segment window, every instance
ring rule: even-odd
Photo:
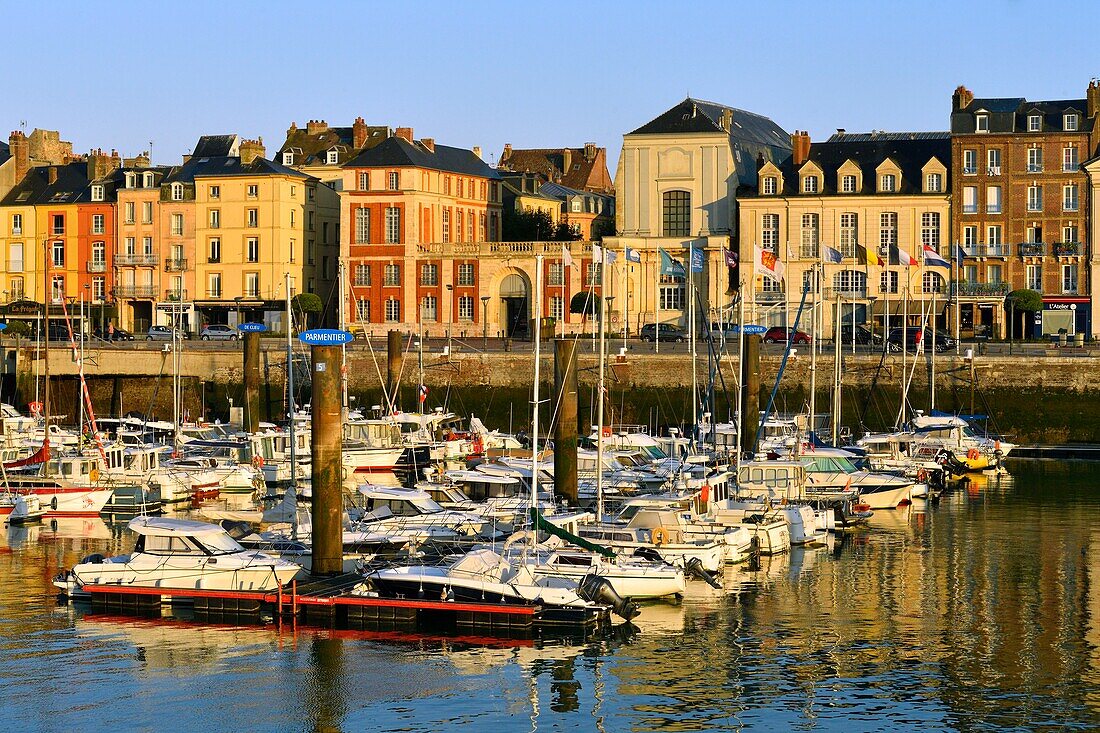
[[[1063,131],[1078,131],[1078,115],[1074,113],[1068,113],[1063,115]]]
[[[209,249],[208,262],[212,263],[216,263],[220,262],[220,238],[211,238],[209,241]]]
[[[479,220],[478,241],[484,241],[486,232],[486,213],[479,213]]]
[[[1062,228],[1062,242],[1067,243],[1078,243],[1079,241],[1078,227],[1075,225],[1067,225]]]
[[[1034,147],[1027,150],[1027,172],[1041,172],[1043,169],[1043,153],[1042,148]]]
[[[548,286],[562,286],[564,281],[564,264],[560,262],[551,262],[548,267]]]
[[[135,237],[126,237],[124,241],[124,251],[126,255],[136,255]]]
[[[214,199],[220,199],[220,186],[213,185],[209,187],[209,198]]]
[[[975,246],[978,242],[977,227],[972,225],[963,227],[963,243],[964,247],[971,248]]]
[[[897,190],[896,181],[896,175],[892,174],[883,174],[880,179],[880,192],[894,192]]]
[[[427,322],[436,322],[438,318],[437,298],[430,295],[424,297],[421,304],[421,320]]]
[[[977,196],[977,186],[965,186],[963,189],[963,213],[968,214],[977,213],[978,209]]]
[[[582,209],[582,205],[580,200],[573,200],[571,203],[571,209],[572,213],[580,213]]]
[[[171,215],[170,224],[170,234],[180,236],[183,234],[183,224],[184,218],[182,213],[175,213]]]
[[[691,202],[690,193],[686,191],[665,191],[662,197],[662,235],[668,237],[685,237],[690,236],[691,216]]]
[[[386,226],[386,243],[400,243],[400,210],[396,207],[387,207],[385,214]]]
[[[369,322],[371,319],[371,314],[370,301],[365,298],[359,298],[356,302],[356,320],[362,322]]]
[[[473,286],[475,283],[475,269],[473,263],[460,263],[457,269],[457,284],[460,286]]]
[[[976,117],[976,132],[989,132],[989,116],[986,114],[978,114]]]
[[[55,267],[64,267],[65,263],[65,246],[63,242],[54,242],[52,246],[52,265]]]
[[[987,174],[993,176],[997,176],[1001,175],[1001,150],[997,148],[991,148],[987,150]]]
[[[463,209],[455,209],[455,215],[456,219],[455,224],[455,241],[460,242],[462,241],[463,229]]]
[[[880,276],[880,292],[891,294],[895,294],[899,292],[899,274],[895,271],[884,270]]]
[[[251,208],[246,210],[246,226],[253,228],[258,227],[258,209]],[[291,210],[291,223],[293,226],[293,219],[294,211]]]
[[[103,184],[93,184],[91,187],[91,201],[96,202],[100,202],[104,200],[104,194],[105,192]]]
[[[890,247],[895,247],[898,243],[898,216],[896,212],[885,212],[880,215],[880,250],[884,253],[888,253]]]
[[[182,201],[184,198],[184,193],[183,184],[176,182],[178,183],[172,183],[170,189],[171,200],[176,201]]]
[[[1066,264],[1062,266],[1062,292],[1066,294],[1074,294],[1078,292],[1078,266],[1075,264]]]
[[[963,268],[963,281],[969,283],[976,283],[978,279],[977,272],[977,266],[973,265],[968,265]]]
[[[370,175],[368,171],[360,171],[358,175],[358,190],[363,191],[370,191]]]
[[[24,272],[24,245],[21,243],[15,243],[11,245],[9,254],[8,267],[9,272]]]
[[[100,214],[93,214],[92,219],[91,234],[103,234],[105,225],[104,215]]]
[[[396,171],[392,171],[388,173],[387,182],[389,190],[394,191],[399,190],[400,174]]]
[[[857,189],[857,176],[849,174],[841,177],[841,191],[844,193],[854,193]]]
[[[371,285],[371,269],[369,265],[365,264],[356,264],[354,272],[354,285],[357,287],[366,287]]]
[[[765,195],[775,195],[777,192],[777,179],[773,176],[768,176],[763,179],[763,188],[762,193]]]
[[[150,200],[143,203],[142,223],[151,224],[153,220],[153,204]]]
[[[467,227],[467,236],[466,241],[470,242],[474,241],[474,211],[469,210],[466,217]]]
[[[51,233],[55,235],[61,235],[65,233],[65,218],[63,214],[54,214],[52,217]]]
[[[65,278],[62,276],[53,276],[51,284],[51,301],[56,304],[63,301],[65,294]]]
[[[1027,126],[1028,132],[1037,132],[1041,131],[1041,116],[1036,114],[1028,116]]]
[[[246,261],[255,263],[259,261],[259,246],[258,239],[253,237],[254,238],[248,238],[246,242]]]
[[[834,274],[833,279],[833,287],[835,290],[847,293],[861,293],[865,289],[866,281],[866,277],[865,273],[855,270],[844,270]]]
[[[153,245],[153,239],[151,236],[143,237],[143,254],[150,256],[154,254]]]
[[[21,277],[12,277],[9,284],[10,290],[10,296],[12,301],[22,300],[24,297],[24,279]]]
[[[135,202],[130,201],[125,203],[124,208],[124,223],[129,224],[133,224],[135,221]]]
[[[433,286],[438,285],[438,266],[435,264],[426,264],[421,265],[421,285],[428,286]]]
[[[446,243],[450,242],[450,208],[443,208],[442,213],[442,242]]]
[[[819,256],[819,215],[814,213],[807,213],[802,215],[800,257],[804,259],[817,259]]]
[[[987,254],[994,256],[998,256],[1004,254],[1003,246],[1002,229],[1001,225],[989,225],[987,228],[986,240],[987,244]]]
[[[1027,288],[1041,292],[1043,291],[1042,274],[1042,266],[1038,264],[1027,265],[1026,276]]]
[[[840,217],[840,249],[842,257],[847,258],[854,258],[856,255],[856,246],[858,234],[858,215],[855,213],[842,213]]]
[[[817,193],[819,189],[819,184],[818,177],[813,175],[804,176],[803,183],[803,193]]]
[[[219,298],[222,296],[221,277],[220,273],[211,273],[208,278],[208,297],[215,298]]]
[[[661,310],[683,310],[685,303],[685,290],[683,278],[675,276],[663,275],[660,278],[660,288],[659,292],[660,306]],[[767,277],[764,282],[768,282]]]
[[[135,174],[131,172],[127,172],[125,175],[125,183],[124,188],[131,189],[136,187],[136,178]]]
[[[939,251],[940,237],[940,214],[937,212],[923,212],[921,216],[921,238],[922,246],[930,247],[937,252]]]
[[[1043,240],[1042,226],[1031,226],[1026,228],[1026,243],[1041,243]]]
[[[600,274],[600,267],[599,263],[587,263],[585,285],[586,287],[599,286],[601,281]]]
[[[965,149],[963,152],[963,174],[977,174],[977,165],[976,161],[977,157],[977,151],[973,149]]]
[[[294,161],[294,156],[293,152],[288,151],[283,153],[282,158],[283,165],[289,166],[293,165]]]
[[[296,210],[291,208],[290,213],[290,226],[295,226],[296,222]]]
[[[765,214],[762,216],[761,231],[761,245],[762,249],[769,250],[778,255],[779,231],[779,224],[780,218],[778,214]]]
[[[258,198],[258,184],[251,184],[247,186],[247,198]]]
[[[1003,270],[1001,265],[987,265],[987,276],[986,281],[988,284],[995,285],[1000,284],[1003,280]]]
[[[209,211],[209,228],[220,228],[220,210],[213,209]]]
[[[14,235],[18,235],[22,234],[23,222],[23,214],[12,214],[12,220],[11,233]]]
[[[1043,207],[1043,193],[1042,186],[1036,185],[1028,186],[1027,203],[1027,211],[1042,211]]]
[[[926,175],[925,190],[929,193],[938,193],[943,191],[943,176],[939,173],[930,173]]]
[[[338,150],[332,149],[326,152],[326,163],[330,165],[335,165],[338,161]]]
[[[245,296],[254,298],[259,297],[260,291],[259,273],[245,273]]]
[[[385,301],[385,322],[400,322],[400,301],[394,298],[390,298]]]
[[[1063,148],[1063,172],[1075,172],[1078,168],[1079,163],[1078,156],[1078,147],[1070,145]]]
[[[944,279],[941,274],[932,270],[927,270],[923,273],[922,280],[922,289],[924,294],[940,293],[944,293]]]
[[[401,284],[400,265],[396,264],[387,264],[384,268],[384,286],[400,286]]]
[[[986,213],[998,214],[1002,212],[1002,190],[1000,186],[987,186],[986,201]]]
[[[91,262],[97,265],[104,265],[106,260],[105,253],[105,243],[101,241],[97,241],[92,243],[92,251]]]
[[[549,314],[556,322],[560,322],[564,320],[564,299],[562,296],[556,295],[549,298]]]
[[[498,241],[498,217],[496,213],[492,213],[489,218],[489,241]],[[496,188],[494,185],[493,189],[495,192]]]
[[[360,244],[364,244],[369,243],[370,235],[370,210],[364,207],[356,208],[355,215],[355,243]]]
[[[1063,187],[1063,211],[1078,211],[1078,186],[1075,184],[1071,184]]]

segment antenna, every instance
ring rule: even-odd
[[[20,120],[19,127],[20,125],[21,130],[25,130],[27,126],[27,121],[25,120]]]

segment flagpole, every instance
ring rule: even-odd
[[[932,305],[932,338],[931,361],[930,398],[930,411],[935,410],[935,385],[936,363],[936,345],[937,341],[936,332],[937,323],[936,304],[936,288],[933,287],[931,303]]]
[[[660,334],[659,326],[660,324],[660,295],[659,282],[661,266],[660,247],[658,246],[655,253],[654,272],[654,335],[655,353],[659,354]]]
[[[960,246],[956,243],[952,258],[956,263],[956,270],[954,290],[954,303],[956,356],[960,355],[961,327],[959,295],[959,287],[961,276],[961,267],[962,263]]]
[[[623,307],[622,311],[623,317],[623,325],[622,336],[624,353],[627,347],[628,320],[629,306],[628,277],[629,260],[624,250],[624,260],[622,264],[622,289]]]
[[[694,252],[693,241],[689,240],[689,255],[687,264],[688,290],[688,322],[691,357],[692,387],[692,410],[693,422],[691,436],[694,445],[698,429],[698,408],[697,389],[695,324],[694,271],[693,263],[694,259]]]

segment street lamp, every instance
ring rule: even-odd
[[[492,296],[481,296],[481,300],[483,304],[483,350],[487,349],[487,332],[488,328],[487,317],[488,304]]]

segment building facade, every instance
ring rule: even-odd
[[[590,141],[581,148],[539,149],[514,149],[510,143],[505,145],[497,168],[502,173],[528,173],[538,176],[543,182],[556,183],[575,190],[603,194],[614,194],[614,186],[607,167],[606,148],[598,147]]]

